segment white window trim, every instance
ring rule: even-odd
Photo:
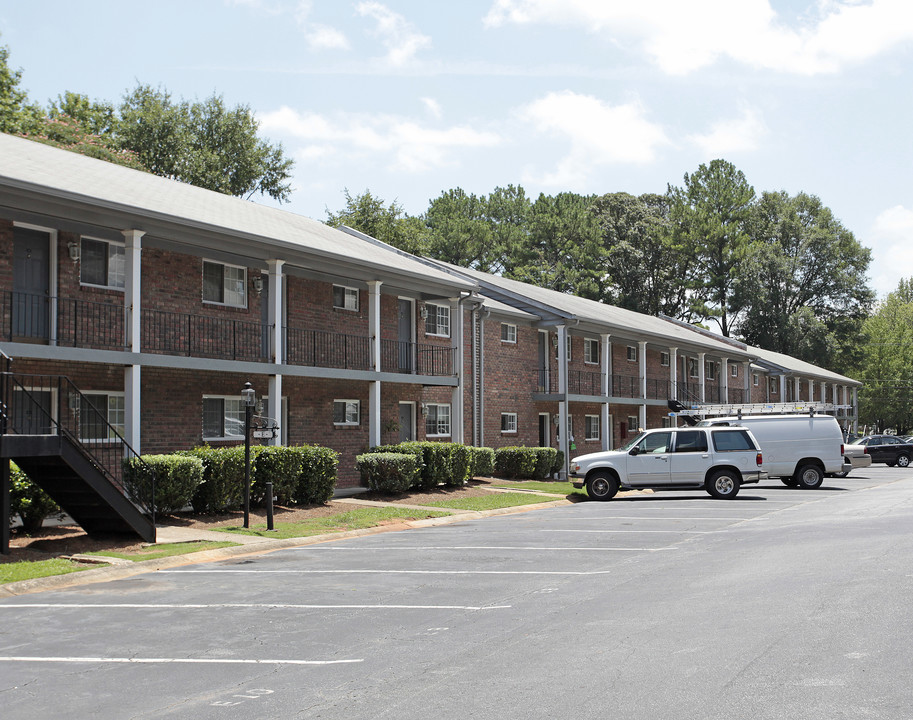
[[[333,308],[336,309],[352,312],[358,312],[360,307],[360,298],[359,289],[349,286],[334,284],[333,287]],[[343,305],[337,305],[335,293],[336,288],[341,288],[343,291]],[[351,293],[354,293],[355,303],[355,308],[346,307],[346,303],[349,297],[352,297]]]
[[[248,282],[248,268],[243,266],[236,265],[215,260],[203,258],[201,266],[201,293],[202,303],[208,305],[212,305],[220,307],[247,308],[249,299],[249,293],[247,288]],[[225,280],[224,273],[224,268],[231,268],[241,270],[243,274],[242,286],[243,290],[243,304],[238,304],[208,300],[203,297],[205,289],[203,279],[205,275],[205,264],[220,265],[223,269],[223,296],[225,289],[224,284]]]
[[[585,428],[585,442],[596,442],[600,441],[601,437],[600,416],[589,414],[585,416],[584,430]],[[592,421],[595,421],[595,427],[597,431],[595,437],[594,437],[589,434],[589,430],[593,423]]]
[[[687,373],[689,378],[699,378],[699,364],[697,358],[688,358],[686,363],[687,367]]]
[[[433,312],[435,316],[435,328],[440,327],[440,319],[444,313],[440,310],[446,311],[447,323],[447,329],[446,333],[436,332],[429,332],[428,329],[427,319],[426,318],[425,333],[427,336],[442,337],[450,337],[450,307],[447,305],[443,305],[432,303],[426,303],[429,319]]]
[[[448,431],[444,433],[427,433],[427,419],[425,425],[426,433],[426,437],[452,437],[452,420],[451,405],[446,403],[428,403],[424,406],[429,409],[433,407],[436,408],[447,407],[448,423]]]
[[[216,441],[233,441],[244,440],[243,432],[238,435],[224,435],[224,418],[225,414],[223,406],[223,435],[219,436],[207,436],[203,433],[202,440],[207,442]],[[236,395],[223,395],[203,394],[201,402],[201,411],[204,400],[220,400],[224,401],[228,400],[240,402],[242,409],[244,400],[242,396]],[[202,426],[203,418],[201,413],[201,432],[206,430]]]
[[[517,428],[518,414],[515,412],[501,412],[501,434],[517,434]],[[504,422],[506,418],[508,421],[508,429],[504,429]],[[512,419],[512,429],[510,429],[511,421]]]
[[[734,365],[730,365],[730,376],[733,377],[738,377],[738,369],[739,371],[738,365],[732,364]]]
[[[600,363],[599,350],[599,340],[591,338],[584,338],[584,364],[597,365]],[[587,348],[593,348],[589,353],[591,359],[587,360]]]
[[[626,353],[626,357],[628,362],[637,362],[637,346],[627,346]]]
[[[82,396],[89,396],[102,395],[106,397],[105,420],[111,425],[117,428],[116,424],[111,422],[110,415],[110,398],[115,397],[125,399],[125,392],[119,391],[82,390]],[[116,438],[83,438],[80,426],[80,441],[86,444],[98,444],[114,442]],[[124,420],[124,425],[119,430],[122,437],[126,429],[126,414]],[[80,416],[82,410],[80,405]]]
[[[753,377],[753,386],[758,387],[759,385],[759,375],[755,372],[752,377]]]
[[[711,381],[716,379],[716,364],[712,361],[705,361],[705,379]]]
[[[639,417],[629,415],[626,422],[628,431],[628,433],[636,432],[639,425]],[[635,421],[632,423],[631,421]]]
[[[661,351],[660,354],[660,367],[670,367],[671,357],[670,353]]]
[[[517,344],[517,325],[510,323],[501,323],[501,343],[513,344]],[[508,328],[507,339],[505,339],[505,328]],[[511,333],[512,330],[513,339],[510,339]]]
[[[79,269],[79,280],[80,286],[113,290],[120,292],[125,292],[125,286],[121,286],[108,284],[100,284],[83,282],[82,277],[83,240],[105,243],[106,245],[118,247],[125,249],[125,242],[113,240],[86,235],[81,235],[79,239],[79,249],[80,255],[79,260],[80,264]],[[110,276],[110,265],[107,266],[106,275]],[[110,250],[107,257],[110,264]],[[126,285],[126,274],[127,270],[125,266],[125,283]]]
[[[347,407],[351,403],[355,405],[357,411],[358,419],[354,421],[345,420],[341,422],[333,421],[333,425],[336,427],[350,427],[359,426],[361,423],[361,413],[360,400],[354,399],[342,399],[338,398],[333,400],[333,411],[335,414],[335,405],[338,403],[345,403]],[[344,416],[348,416],[348,412],[344,412]]]

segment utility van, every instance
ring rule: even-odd
[[[842,431],[835,417],[828,415],[757,415],[751,416],[710,418],[697,423],[699,427],[737,426],[749,429],[759,442],[763,454],[764,468],[771,477],[778,477],[786,486],[813,489],[821,485],[826,474],[847,472],[853,467],[845,460]]]

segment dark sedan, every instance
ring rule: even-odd
[[[908,467],[913,459],[913,443],[905,442],[903,438],[887,435],[874,435],[865,437],[854,443],[865,447],[865,453],[871,456],[874,463],[884,463],[890,466]]]

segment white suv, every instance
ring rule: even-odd
[[[590,498],[596,500],[609,500],[622,488],[640,488],[684,490],[702,488],[715,498],[730,499],[736,496],[741,485],[767,479],[767,472],[761,470],[762,456],[758,443],[748,429],[735,427],[692,427],[656,429],[644,432],[617,450],[589,454],[573,458],[570,465],[574,488],[585,487]]]

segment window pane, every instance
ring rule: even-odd
[[[246,279],[246,270],[243,268],[224,266],[224,303],[228,305],[243,307],[246,303],[245,283]]]
[[[346,310],[358,311],[358,291],[351,288],[345,288],[345,293],[344,306]]]
[[[203,398],[203,437],[223,437],[223,430],[224,403],[222,399],[216,398]]]
[[[676,452],[707,452],[706,436],[704,432],[700,431],[681,431],[677,433],[676,448]]]
[[[215,302],[222,303],[224,297],[223,274],[223,266],[215,263],[203,262],[203,300],[211,302]]]
[[[224,400],[224,436],[229,437],[244,437],[245,414],[245,408],[242,399],[228,398]]]
[[[108,435],[107,428],[107,398],[106,394],[84,393],[80,408],[80,437],[84,440],[99,440],[106,439]]]
[[[83,238],[81,242],[80,265],[80,279],[82,283],[97,285],[107,285],[108,250],[108,244],[104,242]]]
[[[120,395],[110,395],[108,398],[108,423],[122,436],[125,431],[125,397]]]
[[[112,287],[123,288],[125,285],[125,247],[113,243],[108,245],[109,254],[108,259],[108,269],[107,286]]]

